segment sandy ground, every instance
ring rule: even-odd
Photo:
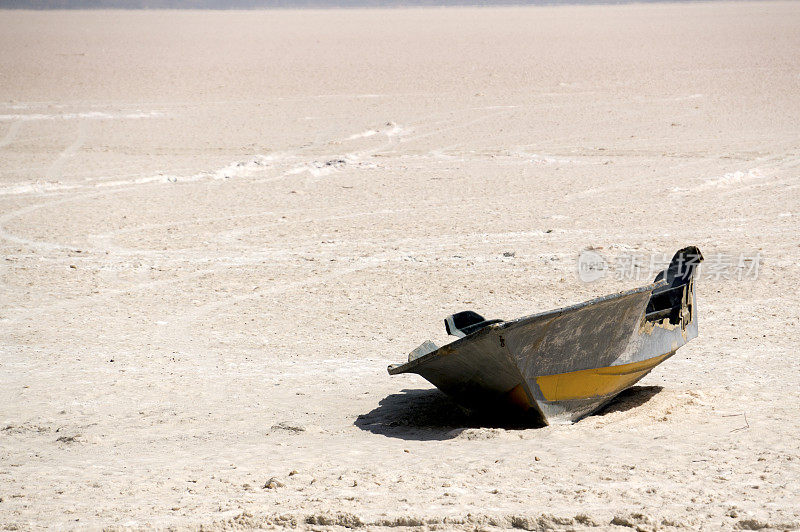
[[[361,11],[185,12],[0,12],[0,525],[7,529],[110,527],[245,527],[614,528],[800,528],[800,359],[797,352],[800,189],[800,3],[713,4]],[[670,253],[693,243],[709,258],[761,253],[758,275],[703,276],[697,285],[701,335],[605,410],[574,425],[522,430],[491,426],[464,413],[417,375],[389,377],[385,370],[424,340],[444,341],[443,316],[466,308],[506,320],[643,284],[645,277],[580,282],[575,259],[590,246],[611,257]]]

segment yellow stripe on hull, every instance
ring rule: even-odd
[[[605,396],[620,392],[640,379],[656,366],[673,353],[669,353],[637,362],[626,364],[537,377],[536,381],[545,400],[550,401],[561,401]]]

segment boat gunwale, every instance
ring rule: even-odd
[[[564,313],[600,303],[647,291],[651,292],[667,284],[666,280],[663,279],[643,286],[598,297],[582,302],[506,321],[489,325],[473,333],[442,346],[436,350],[410,361],[400,364],[395,364],[388,366],[387,370],[390,375],[405,373],[430,360],[442,356],[449,354],[442,351],[446,348],[450,351],[467,341],[471,341],[483,335],[502,330],[520,326],[532,320],[550,317],[556,317]]]
[[[590,300],[547,311],[537,313],[496,324],[498,327],[503,329],[521,325],[526,322],[536,319],[547,317],[555,317],[566,312],[580,309],[592,305],[647,291],[651,292],[658,288],[667,284],[667,281],[663,279],[637,288],[626,290],[611,294],[594,298]]]

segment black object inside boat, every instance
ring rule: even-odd
[[[444,321],[448,335],[460,337],[464,337],[489,325],[502,322],[503,320],[497,319],[487,320],[482,316],[473,311],[463,311],[447,317]]]
[[[704,258],[696,246],[689,246],[678,251],[673,257],[668,268],[660,272],[653,281],[665,280],[667,284],[654,290],[646,308],[646,320],[651,321],[658,321],[668,318],[670,323],[675,324],[680,323],[680,315],[687,285],[691,282],[696,269]]]

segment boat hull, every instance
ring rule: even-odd
[[[682,287],[680,307],[671,318],[655,319],[646,312],[654,291],[664,290],[665,281],[556,310],[491,325],[404,364],[389,366],[389,374],[417,373],[467,408],[488,411],[498,417],[526,417],[533,424],[572,423],[596,410],[647,375],[653,368],[674,354],[676,350],[698,334],[693,279]]]

